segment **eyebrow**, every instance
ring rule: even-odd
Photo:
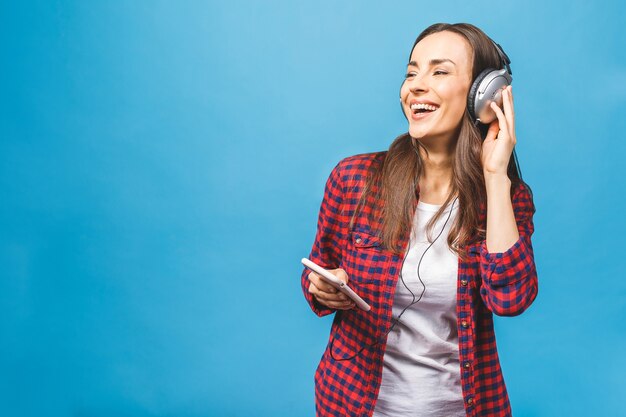
[[[445,58],[438,58],[436,59],[431,59],[429,62],[430,66],[437,65],[442,63],[449,62],[456,66],[456,65],[452,60]],[[408,64],[408,66],[413,66],[418,67],[417,62],[415,61],[410,61]]]

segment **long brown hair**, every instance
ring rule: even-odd
[[[419,150],[419,146],[427,153],[427,149],[407,132],[397,137],[390,146],[381,163],[372,163],[363,190],[350,224],[351,229],[358,214],[366,202],[376,202],[371,214],[382,220],[381,240],[384,248],[398,254],[403,250],[401,243],[411,227],[419,193],[419,181],[423,168],[423,163]],[[482,144],[488,129],[487,125],[475,126],[466,108],[461,124],[452,162],[452,177],[451,192],[444,203],[427,225],[427,235],[431,241],[433,227],[451,201],[458,195],[459,212],[447,238],[447,242],[451,250],[459,256],[465,259],[467,254],[463,249],[466,245],[485,238],[486,232],[484,218],[480,217],[486,206],[486,189],[481,160]],[[471,24],[463,23],[452,24],[438,23],[427,27],[415,40],[411,52],[417,43],[427,36],[442,31],[454,32],[464,37],[473,48],[473,58],[472,81],[486,68],[499,69],[503,66],[498,53],[492,42],[484,32]],[[511,196],[520,182],[519,169],[515,160],[511,156],[507,170],[508,177],[511,181]]]

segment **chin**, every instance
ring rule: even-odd
[[[430,121],[412,121],[412,119],[409,123],[409,133],[411,137],[420,139],[427,138],[427,136],[437,136],[441,135],[442,131],[441,126],[440,127],[441,122],[429,120]]]
[[[428,130],[430,129],[425,129],[421,127],[411,126],[409,126],[409,132],[410,136],[417,139],[421,139],[426,138],[426,137],[430,132],[430,136],[433,133]]]
[[[456,128],[451,126],[443,126],[435,124],[431,124],[425,125],[414,123],[410,123],[408,131],[409,135],[414,138],[427,141],[431,139],[435,140],[450,137],[458,134],[460,129],[460,123]]]

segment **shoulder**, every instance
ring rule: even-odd
[[[349,156],[342,159],[338,162],[333,171],[337,178],[343,181],[349,181],[359,177],[365,176],[371,167],[380,164],[384,161],[387,151],[375,152],[365,153]]]
[[[381,151],[379,152],[364,153],[346,157],[340,160],[335,166],[329,176],[326,185],[327,193],[337,198],[352,198],[360,192],[371,169],[383,162],[387,151]]]

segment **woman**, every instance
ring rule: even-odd
[[[510,317],[524,312],[537,296],[537,277],[531,240],[535,210],[530,189],[520,178],[515,160],[511,155],[516,141],[511,86],[501,90],[503,110],[493,103],[488,106],[494,121],[483,125],[476,123],[476,109],[468,109],[468,95],[474,80],[481,77],[485,69],[509,68],[493,41],[471,24],[434,24],[419,35],[411,51],[407,73],[400,92],[401,106],[409,122],[409,132],[396,138],[387,151],[356,155],[340,161],[329,176],[320,210],[317,235],[309,258],[347,283],[372,307],[370,311],[361,310],[349,299],[305,268],[301,277],[305,298],[318,316],[335,314],[327,347],[315,374],[317,416],[511,416],[511,409],[499,362],[493,326],[493,314]]]

